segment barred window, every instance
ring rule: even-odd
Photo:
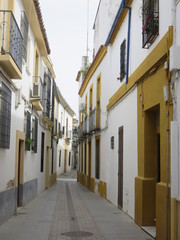
[[[31,141],[31,116],[30,112],[27,111],[26,114],[26,138],[25,149],[28,151],[30,151],[31,143],[32,139]]]
[[[154,41],[158,35],[159,33],[159,0],[143,0],[142,19],[142,38],[143,36],[142,43],[142,47],[145,48],[149,48],[150,46]]]
[[[27,50],[28,38],[28,34],[29,24],[28,20],[24,11],[23,10],[21,17],[21,30],[23,38],[22,51],[22,55],[25,61],[27,61]]]
[[[125,57],[126,55],[126,41],[124,38],[124,40],[120,46],[120,81],[122,81],[126,74],[126,65],[125,67],[126,61]]]
[[[37,153],[37,149],[38,137],[38,121],[37,117],[35,117],[34,130],[34,139],[33,137],[34,145],[34,153]]]
[[[2,82],[0,82],[0,148],[2,148],[9,149],[10,145],[10,138],[11,120],[11,90]]]

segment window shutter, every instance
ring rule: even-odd
[[[9,149],[10,145],[10,138],[11,120],[11,90],[2,82],[0,82],[0,148],[2,148]]]
[[[38,137],[38,121],[37,117],[35,117],[35,121],[34,132],[34,153],[37,153],[37,149]]]
[[[26,140],[25,149],[28,151],[30,151],[30,147],[31,135],[31,115],[27,110],[26,114],[26,118],[27,116],[26,121]]]

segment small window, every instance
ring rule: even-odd
[[[2,148],[9,149],[10,145],[10,138],[11,120],[11,90],[2,82],[0,82],[0,148]]]
[[[121,82],[124,78],[126,74],[126,40],[124,40],[121,45],[120,48],[120,80]]]

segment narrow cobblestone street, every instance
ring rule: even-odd
[[[152,238],[148,235],[135,224],[131,218],[110,203],[91,192],[75,181],[76,174],[73,170],[70,174],[66,174],[59,176],[57,183],[51,188],[41,194],[23,208],[18,211],[16,216],[14,216],[0,226],[0,240],[48,240],[85,239],[94,240],[98,239],[113,240],[117,239],[151,240]]]

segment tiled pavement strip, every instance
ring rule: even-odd
[[[135,224],[131,218],[107,201],[89,191],[74,180],[72,174],[71,174],[68,180],[68,175],[63,175],[53,187],[46,191],[45,191],[19,211],[19,213],[0,226],[0,240],[60,240],[58,239],[67,240],[78,240],[76,239],[89,240],[103,239],[108,240],[151,240],[152,238],[148,235]]]

